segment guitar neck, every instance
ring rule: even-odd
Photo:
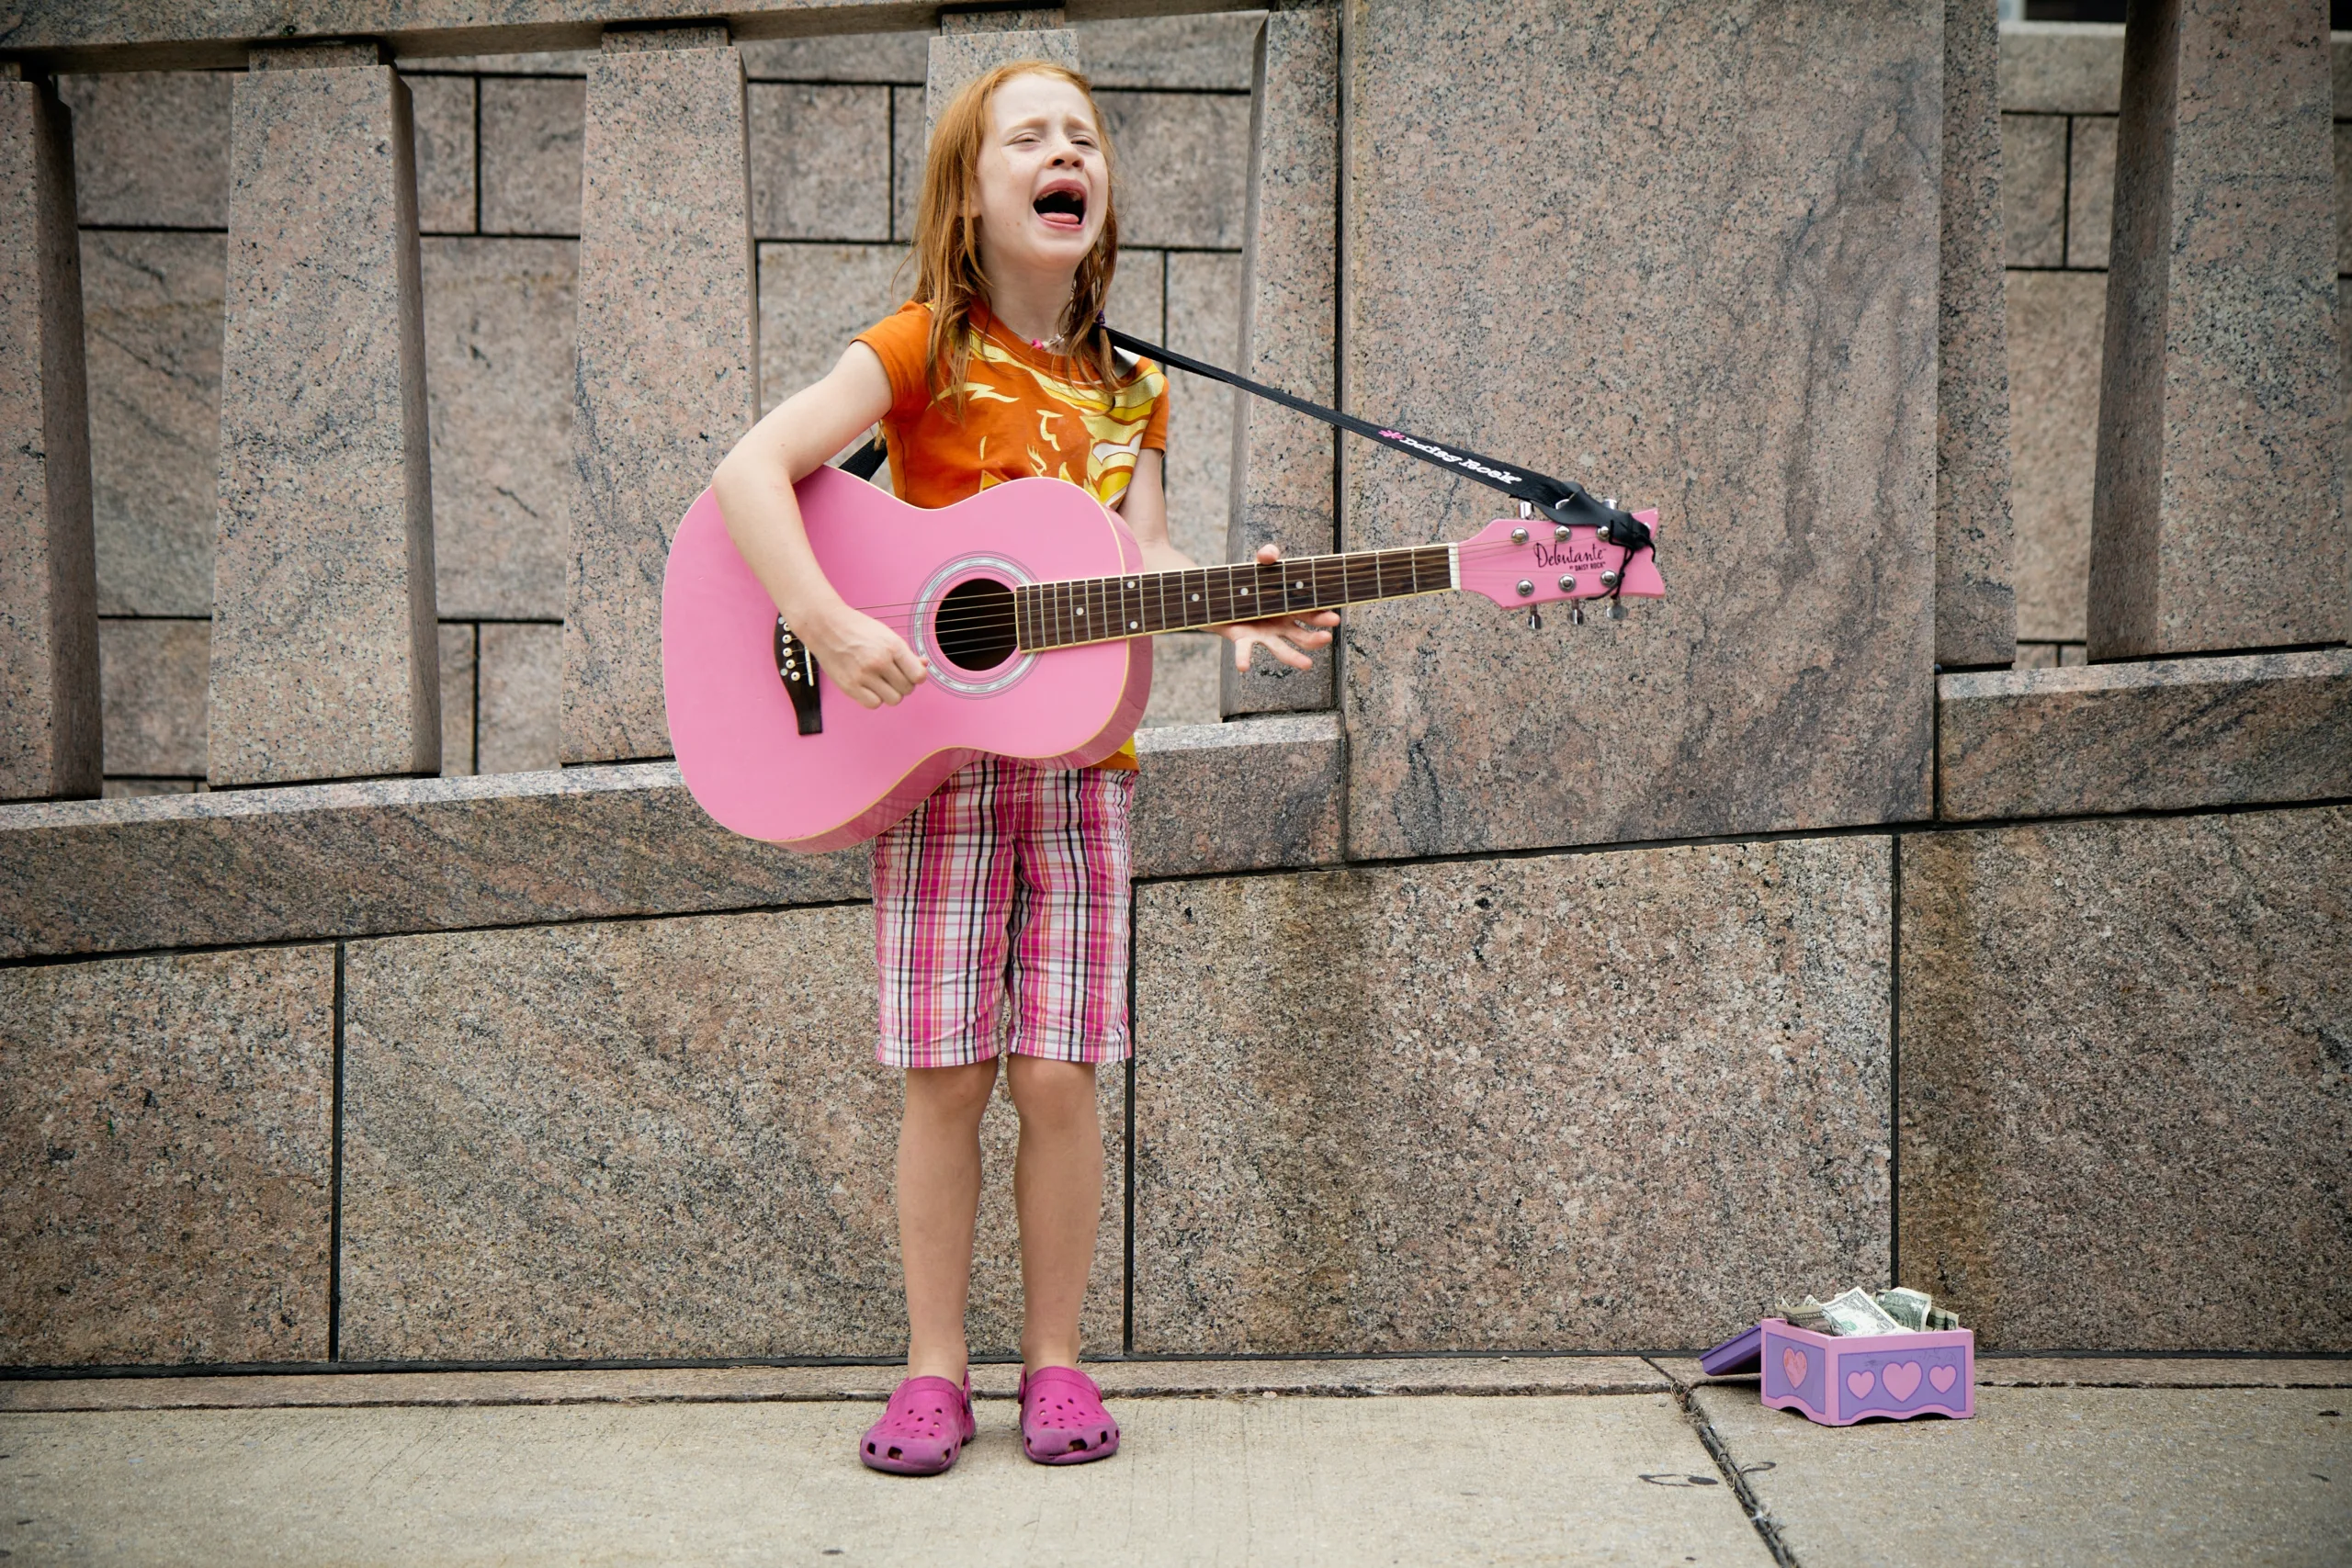
[[[1458,586],[1453,546],[1440,544],[1387,549],[1029,584],[1014,589],[1017,644],[1023,650],[1035,651],[1322,610],[1451,590]]]

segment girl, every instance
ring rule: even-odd
[[[989,758],[962,769],[873,847],[883,1063],[906,1072],[896,1190],[910,1333],[908,1376],[859,1447],[868,1467],[914,1475],[944,1472],[974,1433],[964,1322],[980,1178],[978,1129],[1003,1053],[1021,1131],[1014,1177],[1024,1302],[1021,1398],[1023,1451],[1039,1463],[1081,1462],[1109,1456],[1120,1439],[1095,1382],[1078,1370],[1079,1333],[1103,1180],[1094,1068],[1127,1058],[1128,808],[1136,763],[1132,744],[1096,768],[1064,772]],[[896,494],[917,506],[942,507],[998,482],[1037,475],[1067,479],[1122,513],[1150,571],[1193,565],[1170,544],[1162,479],[1167,421],[1166,378],[1152,364],[1116,356],[1099,321],[1117,260],[1111,150],[1085,78],[1034,60],[996,68],[964,88],[941,116],[931,141],[913,251],[920,271],[914,300],[852,343],[831,373],[763,417],[720,465],[713,488],[736,546],[829,677],[864,706],[899,703],[928,672],[899,633],[846,604],[828,583],[808,546],[792,486],[871,425],[882,425]],[[1336,615],[1223,626],[1244,670],[1254,644],[1303,669]]]

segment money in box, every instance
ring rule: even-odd
[[[1842,1427],[1870,1417],[1902,1419],[1929,1414],[1965,1419],[1973,1416],[1973,1333],[1970,1330],[1885,1333],[1856,1337],[1829,1336],[1796,1327],[1776,1317],[1759,1323],[1760,1398],[1770,1408],[1796,1409],[1816,1423]]]

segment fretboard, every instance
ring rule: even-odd
[[[1014,589],[1018,646],[1025,650],[1037,650],[1290,615],[1448,590],[1454,585],[1450,545],[1434,545],[1091,579],[1030,584]]]

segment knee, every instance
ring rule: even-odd
[[[1013,1057],[1008,1071],[1012,1098],[1023,1125],[1048,1129],[1080,1129],[1093,1126],[1097,1121],[1095,1069],[1091,1064],[1056,1061],[1027,1057]]]
[[[906,1073],[906,1108],[908,1116],[977,1123],[984,1113],[997,1079],[998,1063],[993,1060],[951,1067],[909,1069]]]

